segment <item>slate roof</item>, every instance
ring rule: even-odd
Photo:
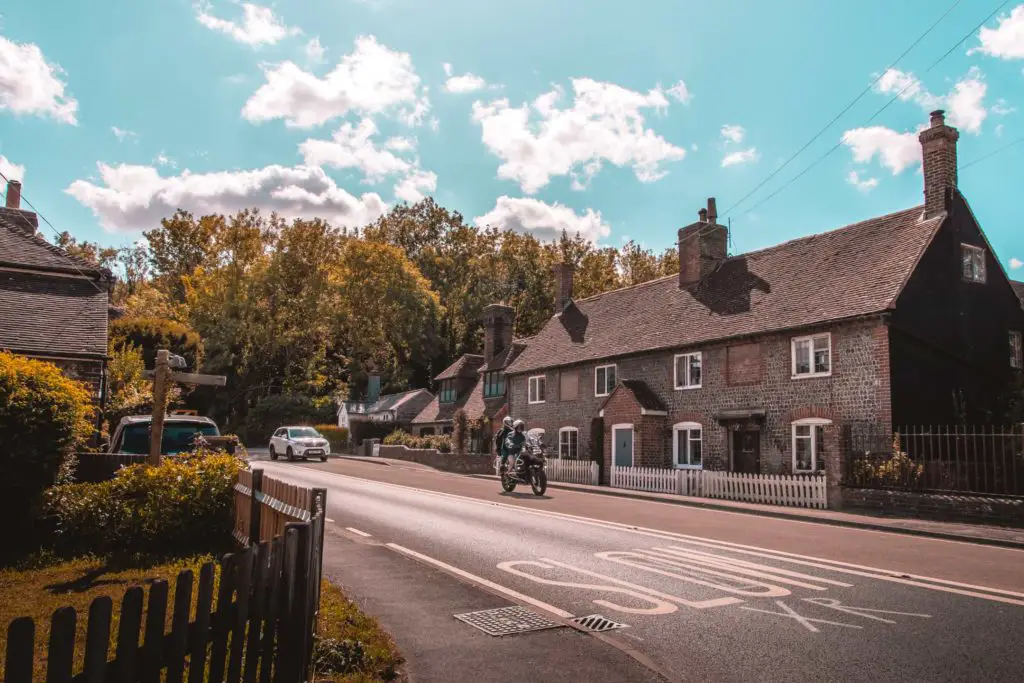
[[[441,381],[449,379],[454,379],[458,377],[467,378],[475,378],[480,367],[484,362],[484,358],[482,355],[470,354],[464,354],[447,368],[435,377],[435,381]]]
[[[526,343],[519,341],[515,341],[508,347],[493,357],[490,363],[483,364],[479,369],[479,373],[484,373],[503,369],[509,365],[526,347]]]
[[[666,349],[680,348],[735,337],[799,328],[881,312],[892,308],[917,262],[944,219],[944,214],[923,221],[923,207],[917,207],[726,259],[717,270],[691,289],[680,289],[675,275],[573,302],[562,313],[552,318],[506,371],[510,374],[519,374],[564,365]]]
[[[415,397],[422,394],[429,394],[430,392],[425,389],[415,389],[410,391],[384,395],[380,396],[377,401],[371,404],[365,402],[355,401],[347,401],[346,405],[350,412],[354,414],[368,414],[385,412],[399,409],[406,403]]]
[[[1012,286],[1019,299],[1024,300],[1024,282],[1009,280]]]
[[[0,206],[0,264],[30,269],[34,269],[71,274],[82,274],[99,279],[110,277],[110,272],[99,268],[80,259],[73,257],[36,234],[35,229],[38,224],[35,213]]]
[[[660,398],[649,387],[646,383],[640,380],[621,380],[619,385],[605,401],[602,405],[602,409],[618,391],[629,391],[633,396],[640,408],[650,411],[666,411],[667,408]]]

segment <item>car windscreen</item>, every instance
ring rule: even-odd
[[[294,428],[288,430],[289,436],[291,438],[317,438],[321,436],[314,428]]]
[[[175,454],[190,450],[196,435],[201,434],[205,436],[220,436],[216,425],[197,423],[165,423],[161,449],[163,454]],[[138,423],[126,427],[119,451],[123,453],[138,454],[148,454],[150,441],[150,423]]]

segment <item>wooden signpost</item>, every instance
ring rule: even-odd
[[[155,370],[146,373],[153,377],[153,409],[151,427],[151,438],[149,464],[158,466],[161,461],[162,439],[166,409],[166,400],[169,382],[176,382],[184,384],[215,386],[226,386],[226,376],[188,373],[175,371],[186,367],[184,359],[173,355],[167,350],[162,349],[157,351]]]

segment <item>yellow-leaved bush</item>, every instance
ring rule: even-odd
[[[96,483],[65,484],[51,488],[45,494],[45,514],[53,525],[53,549],[61,555],[93,554],[112,556],[178,557],[224,550],[230,542],[234,511],[234,486],[240,472],[248,467],[243,460],[220,451],[199,449],[195,452],[164,458],[160,466],[138,465],[120,468],[112,480]]]

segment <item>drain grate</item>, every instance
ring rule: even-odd
[[[628,628],[628,625],[615,622],[601,615],[596,614],[576,618],[569,620],[590,632],[601,632],[624,628]]]
[[[520,606],[507,607],[454,615],[454,617],[492,636],[502,636],[560,627],[561,625]]]

